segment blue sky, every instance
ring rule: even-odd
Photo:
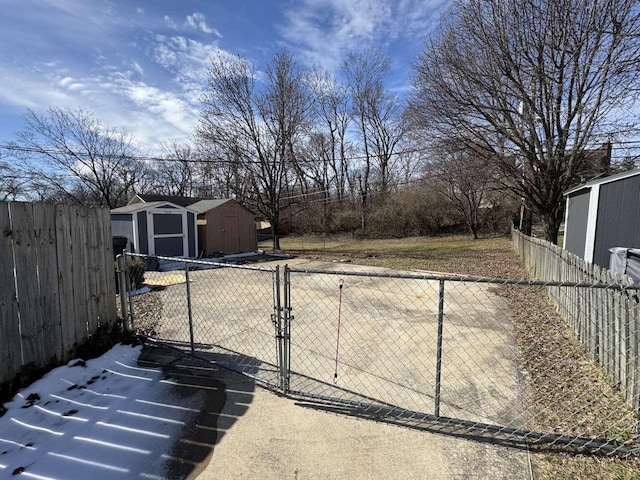
[[[415,60],[424,41],[437,23],[448,0],[139,0],[0,0],[0,144],[11,141],[24,126],[23,117],[29,107],[41,114],[50,106],[82,108],[91,112],[106,126],[125,129],[148,151],[155,152],[160,141],[188,139],[198,118],[200,93],[206,84],[206,67],[211,56],[221,52],[247,57],[261,70],[280,48],[288,48],[304,66],[319,65],[335,71],[349,51],[377,47],[392,57],[394,65],[388,87],[402,95],[409,86],[410,63]]]

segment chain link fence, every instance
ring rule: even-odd
[[[629,289],[616,284],[522,281],[496,279],[341,272],[289,268],[292,314],[290,390],[292,394],[350,406],[364,416],[401,418],[409,421],[436,422],[452,431],[481,435],[489,433],[508,438],[559,444],[622,453],[638,452],[637,397],[633,397],[604,372],[546,298],[546,288],[569,295],[573,290],[602,291],[611,296],[629,296]],[[639,344],[638,325],[624,333],[627,344]]]
[[[133,291],[129,297],[129,306],[132,328],[150,339],[190,351],[205,359],[250,376],[261,382],[274,386],[280,385],[279,363],[274,331],[275,288],[278,269],[150,256],[127,253],[127,258],[136,259],[146,264],[143,287]]]
[[[323,408],[396,423],[418,424],[469,436],[484,436],[530,443],[542,442],[626,454],[638,454],[638,378],[623,386],[607,374],[590,351],[547,298],[547,288],[570,297],[575,290],[607,292],[605,296],[635,296],[635,287],[600,283],[525,281],[364,271],[313,270],[290,267],[248,267],[179,260],[177,270],[145,272],[145,293],[129,296],[134,327],[151,339],[174,345],[248,375],[291,396],[302,398]],[[626,330],[616,331],[630,348],[640,342],[640,327],[631,321]],[[621,355],[621,351],[606,351],[611,358]],[[609,303],[600,307],[606,319]],[[637,302],[624,307],[637,310]],[[637,318],[635,310],[627,318]],[[627,355],[617,362],[628,362]]]

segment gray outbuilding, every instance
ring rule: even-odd
[[[128,240],[127,250],[138,253],[161,256],[170,256],[188,258],[195,258],[198,254],[197,231],[197,213],[190,208],[165,201],[146,202],[134,203],[111,210],[111,224],[113,236],[125,236]]]
[[[563,248],[594,264],[609,269],[611,250],[616,247],[635,248],[640,247],[640,168],[607,177],[590,181],[565,193],[566,198],[564,243]]]

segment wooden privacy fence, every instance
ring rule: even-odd
[[[15,377],[25,367],[43,368],[68,361],[78,345],[84,343],[100,324],[112,324],[116,321],[115,286],[109,209],[42,203],[0,202],[0,384]]]
[[[535,279],[550,281],[610,285],[611,288],[577,287],[548,287],[550,297],[563,317],[574,331],[576,336],[589,352],[592,359],[600,364],[634,409],[640,406],[640,354],[639,350],[640,336],[640,294],[630,277],[618,275],[591,263],[549,242],[524,235],[516,230],[512,230],[512,244]]]

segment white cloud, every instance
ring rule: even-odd
[[[222,36],[218,30],[211,27],[207,24],[205,15],[199,12],[192,13],[194,14],[186,16],[185,26],[189,28],[201,31],[208,34],[212,33],[218,37],[218,38],[222,38]]]
[[[57,64],[50,69],[39,66],[43,70],[36,76],[32,70],[14,70],[8,75],[0,75],[0,104],[9,105],[18,109],[32,109],[38,113],[44,113],[49,106],[75,109],[82,108],[93,113],[98,120],[106,126],[125,130],[153,151],[163,141],[168,139],[187,140],[197,123],[199,106],[194,92],[178,90],[170,91],[131,79],[132,72],[119,70],[112,66],[105,66],[98,75],[88,76],[64,74],[67,69]],[[15,130],[19,130],[23,125],[16,125]]]
[[[201,90],[206,83],[208,65],[211,57],[227,53],[214,44],[206,44],[181,36],[164,37],[156,36],[153,48],[153,58],[156,63],[165,69],[170,71],[174,81],[184,93],[191,103],[198,103]]]
[[[403,37],[413,42],[426,37],[428,30],[437,18],[438,8],[447,2],[445,0],[304,0],[284,13],[288,22],[279,29],[285,39],[302,53],[309,64],[319,64],[331,69],[337,68],[347,52],[368,48],[375,45],[383,46],[389,42]]]
[[[177,30],[178,27],[177,26],[173,19],[167,15],[164,16],[164,21],[166,25],[170,28],[174,30]]]
[[[83,90],[85,87],[85,85],[81,83],[73,83],[67,86],[68,90],[73,91]]]
[[[73,82],[73,78],[71,77],[65,77],[59,81],[59,85],[63,87],[66,87]]]
[[[201,90],[206,83],[206,69],[210,56],[219,51],[210,34],[207,45],[180,35],[161,35],[148,32],[186,29],[182,23],[188,11],[181,14],[152,16],[141,7],[132,6],[120,11],[116,8],[104,8],[103,2],[89,7],[81,0],[58,1],[44,0],[42,8],[34,8],[36,0],[9,0],[22,8],[10,11],[17,19],[10,25],[18,25],[19,13],[34,10],[28,24],[33,28],[17,28],[9,31],[11,43],[5,42],[0,49],[0,103],[4,114],[0,128],[16,131],[23,127],[19,114],[29,108],[42,114],[51,106],[74,109],[81,108],[93,113],[98,120],[107,126],[126,130],[152,149],[161,142],[172,138],[183,142],[191,135],[199,117],[199,99]],[[218,35],[201,13],[187,16],[197,32],[190,30],[191,35],[205,31]],[[29,45],[38,55],[27,55],[22,52],[22,45]],[[145,26],[134,35],[130,34],[142,24],[143,19]],[[59,42],[52,42],[51,32]]]
[[[133,67],[136,72],[141,76],[144,76],[144,69],[140,66],[138,62],[134,61],[133,62]]]

